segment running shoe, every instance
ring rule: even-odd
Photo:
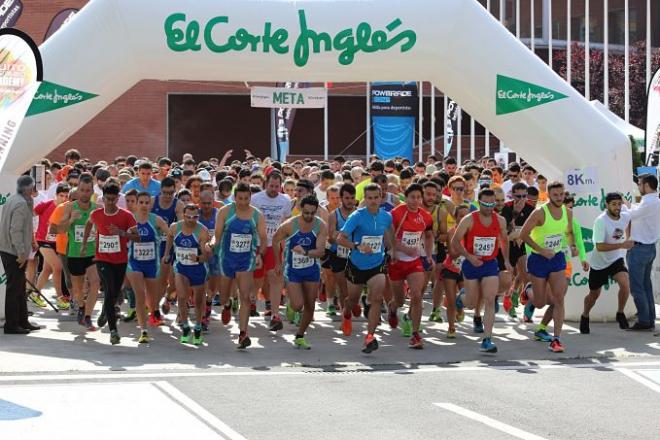
[[[401,317],[401,328],[400,330],[403,337],[411,337],[413,332],[412,323],[412,322],[410,318],[407,313],[403,313]]]
[[[484,327],[482,317],[478,316],[480,317],[474,317],[473,320],[473,329],[474,333],[484,333]]]
[[[389,324],[392,329],[396,329],[398,327],[399,319],[396,310],[389,310],[388,315],[388,320]]]
[[[590,332],[590,322],[589,317],[585,317],[581,315],[579,329],[581,334],[589,334]]]
[[[531,302],[527,302],[525,305],[524,310],[524,322],[527,323],[533,323],[533,316],[535,308]]]
[[[352,332],[352,320],[350,316],[347,318],[344,316],[342,316],[342,320],[341,329],[343,333],[344,336],[351,336]]]
[[[123,322],[131,322],[135,320],[137,316],[135,308],[129,308],[126,315],[123,319]]]
[[[359,318],[362,313],[362,308],[359,303],[355,303],[352,308],[352,312],[353,316],[357,318],[358,316]]]
[[[495,314],[499,313],[500,307],[499,300],[499,296],[497,296],[495,297],[494,306]]]
[[[215,294],[212,300],[212,305],[215,306],[219,306],[220,304],[220,296],[219,294]]]
[[[80,307],[79,305],[77,312],[77,320],[80,326],[81,325],[85,325],[84,321],[85,315],[85,308],[84,306]]]
[[[193,344],[197,346],[201,345],[203,341],[202,330],[201,325],[198,329],[197,326],[194,330],[193,340]]]
[[[511,296],[511,300],[513,308],[517,308],[520,304],[520,293],[518,289],[514,289],[512,294]]]
[[[423,349],[424,347],[423,341],[422,339],[417,332],[414,332],[411,337],[409,343],[409,348],[414,349]]]
[[[534,340],[538,341],[547,342],[551,342],[553,338],[545,329],[538,329],[534,334]]]
[[[270,320],[272,317],[272,310],[269,308],[268,308],[263,312],[263,316],[265,320]]]
[[[88,332],[89,331],[96,331],[97,329],[93,324],[90,316],[85,316],[84,321],[84,325]]]
[[[520,304],[525,305],[529,302],[529,296],[528,292],[532,290],[532,284],[528,282],[524,287],[520,295]]]
[[[455,339],[456,337],[456,328],[454,327],[449,327],[447,337],[449,339]]]
[[[212,312],[212,308],[211,304],[207,303],[205,306],[205,308],[204,317],[208,318],[211,316]]]
[[[297,326],[299,326],[301,321],[302,315],[303,314],[299,311],[296,311],[294,314],[293,324]]]
[[[258,311],[257,312],[257,307],[256,303],[252,302],[250,306],[250,317],[259,317],[260,315]]]
[[[98,317],[97,320],[97,324],[98,328],[102,328],[106,325],[107,321],[107,316],[106,314],[102,309],[101,312]]]
[[[619,328],[624,330],[629,329],[629,323],[624,313],[617,312],[616,316],[616,320],[619,324]]]
[[[187,343],[187,344],[191,343],[191,330],[189,326],[183,326],[182,329],[182,334],[180,338],[180,342],[183,343]]]
[[[142,331],[140,336],[138,340],[138,343],[142,344],[147,343],[149,343],[149,339],[148,335],[146,331]]]
[[[59,310],[69,310],[71,307],[71,303],[67,297],[61,296],[56,298],[56,306],[57,306]]]
[[[513,319],[517,319],[518,317],[516,309],[513,307],[509,310],[508,315]]]
[[[509,295],[505,295],[503,301],[503,305],[502,303],[505,312],[509,314],[513,306],[511,298]]]
[[[311,347],[307,342],[304,337],[300,337],[302,338],[296,338],[294,341],[294,346],[298,349],[309,350],[312,348]]]
[[[561,343],[559,339],[560,338],[554,337],[550,343],[548,347],[549,350],[555,353],[560,353],[564,352],[564,347]]]
[[[244,349],[248,348],[251,344],[251,341],[246,332],[242,335],[239,335],[238,345],[237,349]]]
[[[496,345],[492,342],[490,337],[488,337],[483,339],[481,344],[480,346],[480,350],[481,352],[490,353],[496,353],[497,349]]]
[[[369,333],[365,338],[364,343],[364,345],[362,349],[362,352],[367,354],[372,352],[378,349],[378,343],[376,338],[374,334]]]
[[[271,321],[270,324],[270,331],[271,331],[275,332],[283,329],[283,325],[281,317],[278,315],[274,315],[276,316],[273,316]]]
[[[238,299],[234,298],[232,298],[230,299],[231,305],[231,309],[233,314],[235,314],[237,313],[239,308],[239,304]]]
[[[362,294],[360,299],[363,307],[363,315],[365,319],[368,319],[370,307],[370,304],[367,303],[367,296],[366,294]],[[355,315],[355,308],[353,312],[355,317],[357,317],[360,315]]]
[[[293,323],[295,318],[295,310],[291,307],[292,306],[288,303],[287,302],[285,315],[288,322]]]
[[[464,305],[462,300],[463,296],[464,298],[465,292],[464,288],[461,288],[457,294],[455,302],[457,309],[464,309]]]
[[[121,339],[116,329],[110,332],[110,342],[112,345],[116,345],[119,344]]]
[[[463,308],[457,308],[456,317],[456,321],[460,323],[462,323],[463,322],[465,317],[465,313]]]
[[[150,314],[148,320],[148,325],[151,327],[157,327],[163,323],[155,317],[154,314]]]
[[[429,317],[429,321],[431,322],[442,323],[443,321],[442,314],[442,310],[439,306],[434,309]]]
[[[223,307],[221,314],[221,320],[223,324],[224,325],[228,325],[231,319],[231,307],[227,305]]]
[[[165,300],[162,305],[161,308],[162,314],[166,315],[170,313],[171,308],[170,304],[168,300]]]
[[[325,284],[321,284],[320,290],[318,298],[321,303],[327,302],[327,296],[326,291]]]
[[[43,300],[39,294],[33,291],[32,291],[29,296],[29,300],[34,303],[37,307],[43,308],[47,307],[47,303]]]
[[[207,332],[209,331],[209,318],[205,316],[201,318],[201,327],[202,331]]]
[[[330,317],[333,317],[337,315],[337,311],[335,305],[333,304],[329,304],[326,311],[326,315]]]

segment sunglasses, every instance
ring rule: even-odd
[[[187,219],[191,220],[198,219],[199,217],[198,213],[197,215],[185,215],[184,217]]]
[[[485,208],[493,208],[496,206],[496,202],[491,202],[491,203],[479,201],[479,205]]]
[[[465,188],[463,187],[453,187],[452,190],[459,192],[465,191],[464,190]]]
[[[514,193],[513,198],[518,199],[523,199],[527,198],[527,195],[525,194],[515,194]]]

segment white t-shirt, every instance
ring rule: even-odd
[[[259,209],[264,216],[266,226],[267,238],[267,245],[272,247],[272,237],[277,229],[284,220],[288,219],[291,215],[292,201],[286,194],[279,194],[273,198],[269,197],[266,191],[262,191],[252,196],[251,201],[251,205]]]
[[[590,256],[590,266],[594,269],[601,270],[606,268],[620,258],[624,258],[626,254],[626,249],[621,249],[603,252],[596,250],[596,243],[615,244],[623,243],[626,239],[625,232],[631,220],[630,214],[626,212],[622,211],[618,220],[614,220],[608,216],[607,211],[605,211],[595,219],[593,230],[593,237],[594,249]]]
[[[327,190],[325,191],[320,188],[320,186],[316,186],[314,190],[317,198],[319,202],[323,202],[323,201],[327,200]]]
[[[511,180],[507,180],[503,182],[501,187],[505,195],[507,201],[509,201],[513,200],[512,193],[512,188],[514,184]],[[526,185],[526,184],[522,179],[520,182]]]

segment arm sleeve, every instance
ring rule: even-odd
[[[582,235],[581,227],[579,223],[573,218],[573,232],[576,245],[578,252],[579,259],[581,262],[586,261],[586,251]]]
[[[631,219],[638,220],[647,216],[653,213],[651,204],[642,202],[638,205],[631,208],[627,211],[630,213]]]
[[[594,226],[592,239],[594,246],[598,243],[605,243],[605,230],[603,222],[601,218],[597,218],[594,222]],[[577,235],[576,240],[577,242]]]

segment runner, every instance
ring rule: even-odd
[[[78,199],[66,205],[65,210],[60,221],[57,225],[56,232],[67,232],[67,266],[71,276],[73,298],[78,307],[78,323],[84,326],[90,331],[97,330],[91,320],[91,314],[96,303],[99,286],[98,270],[94,264],[96,234],[92,229],[85,247],[82,247],[83,234],[91,212],[96,209],[96,204],[90,201],[93,191],[93,177],[87,173],[80,176],[76,193]],[[90,285],[85,299],[84,297],[84,289],[85,277]]]
[[[346,277],[348,281],[348,295],[343,308],[342,330],[345,336],[350,336],[352,332],[351,312],[353,305],[357,303],[363,286],[368,286],[368,300],[371,305],[369,313],[367,334],[364,341],[363,352],[370,353],[378,348],[375,332],[380,320],[380,313],[386,281],[385,270],[385,249],[393,249],[392,215],[379,208],[382,198],[380,186],[373,184],[368,184],[364,189],[364,198],[366,202],[366,206],[355,211],[348,217],[337,238],[337,244],[351,250],[346,269]]]
[[[448,338],[453,340],[456,336],[456,330],[455,323],[463,321],[463,310],[462,303],[457,303],[457,293],[459,288],[463,289],[464,281],[461,271],[462,264],[466,257],[452,251],[447,253],[445,260],[442,262],[442,276],[444,283],[447,302]],[[461,204],[456,207],[453,217],[459,223],[470,211],[468,204]],[[448,249],[452,249],[450,243],[458,225],[454,225],[448,232],[446,241]]]
[[[326,240],[326,250],[321,260],[321,279],[322,281],[319,293],[319,302],[326,303],[326,312],[328,316],[332,317],[337,315],[336,310],[337,303],[336,290],[337,288],[332,271],[330,259],[331,252],[330,251],[332,244],[329,240]],[[329,214],[328,222],[335,210],[339,208],[341,201],[339,191],[340,185],[334,184],[327,189],[325,202],[318,202],[328,210]]]
[[[147,192],[140,192],[138,196],[137,211],[134,216],[137,224],[136,228],[140,237],[140,241],[130,241],[129,246],[129,253],[126,275],[133,289],[136,299],[136,308],[138,323],[142,331],[138,343],[148,343],[147,324],[153,327],[161,326],[163,322],[158,306],[160,295],[158,278],[159,264],[161,259],[160,246],[162,236],[167,237],[169,227],[165,221],[151,211],[151,195]],[[146,308],[151,312],[147,323]]]
[[[283,279],[274,272],[275,262],[275,257],[272,246],[272,238],[276,231],[283,222],[291,216],[292,200],[285,194],[281,194],[282,182],[282,175],[276,171],[272,171],[266,178],[265,190],[254,195],[251,200],[251,204],[261,211],[265,222],[267,243],[262,266],[253,273],[257,290],[261,288],[266,299],[266,307],[265,318],[271,318],[270,331],[277,331],[283,328],[282,320],[279,311],[282,293]]]
[[[404,281],[406,281],[409,289],[410,304],[409,315],[410,319],[404,319],[403,335],[411,338],[408,347],[415,349],[423,349],[423,340],[419,334],[419,330],[422,314],[422,296],[424,288],[425,274],[423,259],[432,267],[431,256],[434,241],[433,228],[433,219],[429,213],[421,207],[424,189],[420,184],[411,184],[405,191],[405,204],[393,209],[391,213],[395,232],[395,242],[394,246],[396,261],[389,265],[388,270],[394,296],[388,307],[390,326],[395,329],[398,325],[397,308],[404,306]]]
[[[207,263],[208,269],[208,278],[205,284],[205,288],[206,296],[204,313],[202,319],[202,330],[207,331],[212,310],[212,302],[215,295],[219,292],[220,286],[220,270],[217,255],[214,254]],[[200,193],[200,215],[199,222],[206,227],[209,235],[209,240],[213,240],[215,232],[215,226],[217,215],[219,209],[214,206],[214,196],[212,191],[203,189]]]
[[[631,218],[629,212],[622,212],[623,198],[622,193],[612,192],[605,195],[606,210],[594,220],[593,237],[594,248],[590,256],[589,291],[584,300],[584,308],[580,322],[580,334],[590,334],[589,314],[600,295],[603,286],[608,286],[611,278],[619,285],[616,319],[621,329],[629,329],[629,324],[624,313],[624,308],[630,294],[630,284],[627,270],[624,259],[627,251],[633,247],[634,243],[630,238]]]
[[[126,267],[128,258],[127,251],[128,240],[139,242],[141,237],[137,230],[135,219],[131,213],[117,206],[120,190],[119,184],[109,180],[103,187],[103,208],[96,209],[90,214],[85,226],[79,254],[83,255],[93,228],[95,228],[98,234],[95,251],[95,262],[104,290],[104,300],[101,314],[107,322],[110,329],[110,341],[114,346],[121,341],[117,329],[117,319],[115,307],[126,272]],[[144,317],[140,327],[145,332]]]
[[[535,209],[523,226],[519,237],[528,247],[527,270],[531,279],[533,294],[531,299],[535,308],[542,308],[548,303],[553,304],[554,336],[550,342],[549,350],[557,353],[564,351],[564,347],[560,340],[564,317],[564,299],[568,286],[567,280],[564,273],[566,268],[566,257],[562,251],[562,241],[567,235],[570,248],[575,246],[573,234],[572,217],[572,211],[568,210],[564,204],[564,185],[560,182],[554,182],[548,185],[548,194],[550,201]]]
[[[505,220],[493,211],[496,205],[494,191],[490,189],[483,189],[478,193],[479,211],[472,213],[461,220],[451,241],[452,253],[465,257],[461,267],[465,279],[466,295],[461,301],[468,309],[477,307],[480,293],[485,304],[484,323],[484,336],[479,351],[490,353],[497,353],[497,347],[492,341],[492,332],[495,315],[495,297],[498,293],[499,277],[499,267],[496,257],[502,249],[506,269],[510,270]]]
[[[233,280],[237,283],[240,299],[238,349],[244,349],[252,345],[247,330],[250,312],[250,296],[254,287],[254,270],[262,265],[267,239],[265,220],[261,212],[250,204],[251,194],[249,186],[240,182],[236,187],[234,193],[234,202],[220,209],[216,220],[214,253],[218,256],[222,278],[220,290],[223,309],[221,317],[224,325],[228,324],[231,316],[230,291]]]
[[[189,309],[188,303],[190,290],[193,290],[196,320],[193,334],[192,343],[199,346],[203,343],[202,332],[202,318],[204,310],[205,297],[204,284],[206,280],[207,270],[205,263],[210,257],[211,252],[208,246],[208,232],[204,226],[198,222],[199,216],[199,209],[197,205],[190,203],[183,208],[183,220],[172,224],[169,229],[166,246],[162,259],[163,264],[171,261],[170,252],[173,246],[175,259],[174,268],[180,322],[182,333],[180,343],[191,343],[190,327],[188,319]]]
[[[441,304],[444,291],[444,285],[442,275],[442,264],[446,256],[447,226],[448,215],[445,202],[441,196],[444,186],[444,181],[439,178],[439,185],[434,179],[423,184],[424,191],[423,206],[431,215],[433,219],[434,248],[432,265],[428,267],[425,266],[425,281],[424,286],[428,285],[429,281],[434,281],[432,293],[432,311],[429,317],[429,321],[434,322],[442,322]]]
[[[348,293],[348,287],[345,274],[346,267],[350,249],[337,245],[337,236],[350,214],[354,212],[356,203],[355,194],[355,187],[351,184],[343,184],[340,188],[340,193],[341,205],[330,214],[328,228],[328,240],[331,244],[329,251],[329,262],[333,284],[339,288],[340,295],[339,300],[339,306],[343,309]],[[334,303],[329,306],[335,308]]]
[[[301,349],[311,349],[304,336],[313,317],[320,279],[320,267],[318,259],[325,254],[325,244],[327,240],[327,227],[320,218],[316,217],[319,201],[313,196],[308,196],[301,200],[301,215],[291,218],[281,225],[273,236],[272,243],[276,258],[276,266],[275,271],[278,275],[283,274],[285,278],[291,306],[297,312],[302,314],[294,342],[295,347]],[[284,271],[282,268],[281,247],[284,241]]]

